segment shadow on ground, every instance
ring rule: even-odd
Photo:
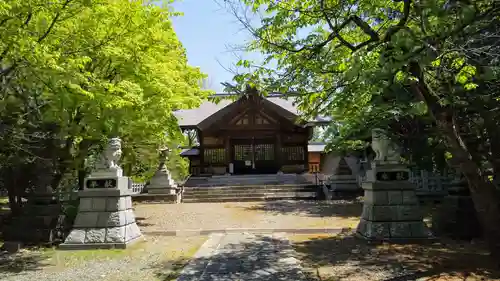
[[[50,265],[49,257],[42,252],[38,252],[31,250],[22,250],[16,253],[10,253],[6,252],[0,253],[0,280],[3,275],[7,276],[17,274],[28,271],[35,271],[40,270],[44,267]]]
[[[268,213],[283,214],[304,214],[309,216],[318,217],[359,217],[362,212],[362,201],[358,198],[350,198],[352,199],[325,201],[269,201],[256,203],[255,205],[244,208],[247,210],[260,211]]]
[[[303,266],[319,274],[323,280],[368,280],[393,281],[425,280],[499,280],[500,276],[499,262],[495,262],[487,253],[482,245],[478,244],[462,243],[455,241],[442,241],[431,243],[407,245],[393,244],[373,244],[357,238],[350,232],[333,237],[308,239],[304,241],[295,241],[294,247],[303,262]]]
[[[193,258],[185,268],[187,274],[180,275],[184,266],[188,261],[182,260],[154,265],[157,278],[162,281],[169,281],[174,280],[183,281],[190,280],[204,281],[227,280],[262,281],[276,281],[280,280],[307,281],[317,280],[312,273],[304,272],[302,274],[296,265],[298,261],[289,253],[287,241],[270,237],[260,236],[259,238],[251,242],[227,244],[215,254],[209,257],[203,257]]]
[[[143,217],[136,217],[135,220],[136,220],[136,224],[140,227],[154,226],[153,225],[155,224],[149,223],[146,222],[147,218]]]
[[[292,238],[295,253],[294,257],[302,261],[303,274],[302,278],[293,265],[294,259],[286,246],[286,241],[269,237],[262,237],[256,241],[237,244],[230,244],[210,258],[202,257],[192,259],[193,266],[186,267],[192,273],[177,281],[191,280],[204,281],[226,280],[265,281],[292,280],[296,281],[309,280],[335,281],[340,280],[400,281],[421,280],[495,280],[500,277],[500,269],[486,253],[481,245],[464,244],[454,241],[407,245],[393,244],[374,244],[355,238],[351,232],[336,236],[312,238],[302,241]],[[180,260],[172,262],[155,264],[156,277],[163,281],[176,280],[187,260]]]

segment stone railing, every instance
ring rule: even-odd
[[[410,173],[409,181],[417,185],[416,193],[420,196],[442,196],[446,195],[448,191],[448,187],[451,181],[451,178],[439,175],[436,175],[427,171],[420,170],[422,171],[415,171]]]
[[[447,194],[448,187],[451,181],[451,178],[434,174],[423,170],[418,171],[411,171],[409,181],[417,185],[416,191],[417,195],[422,196],[443,196]],[[357,175],[357,180],[360,187],[361,183],[366,180],[366,175]]]
[[[138,194],[143,193],[144,189],[146,185],[146,183],[138,183],[132,182],[130,188],[133,194]]]

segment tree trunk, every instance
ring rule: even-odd
[[[79,170],[78,168],[78,182],[79,190],[83,190],[84,188],[84,183],[86,176],[86,172],[84,168],[80,168]]]
[[[452,110],[441,105],[436,96],[433,95],[426,84],[420,65],[416,62],[411,62],[409,68],[410,73],[418,78],[411,83],[411,88],[417,98],[425,102],[429,109],[429,113],[436,123],[438,129],[446,139],[447,145],[456,161],[459,165],[459,169],[467,180],[476,211],[482,226],[491,254],[496,256],[500,255],[500,195],[493,184],[484,177],[480,168],[473,160],[454,123],[454,118]]]
[[[482,173],[478,165],[470,158],[467,150],[462,146],[457,138],[452,124],[439,119],[438,125],[446,137],[448,145],[454,157],[459,164],[460,169],[467,181],[478,217],[482,225],[483,231],[491,252],[494,256],[500,256],[500,194],[493,183],[488,180]]]
[[[8,174],[5,178],[6,178],[6,188],[8,193],[9,205],[10,210],[12,216],[16,216],[20,214],[21,213],[22,205],[22,196],[20,190],[20,186],[18,185],[17,178],[17,173],[14,172],[14,169],[10,168]]]
[[[488,136],[490,144],[491,159],[490,161],[492,165],[494,174],[494,179],[498,179],[500,176],[500,146],[497,144],[500,144],[500,130],[496,125],[494,121],[494,115],[487,113],[483,114],[484,123],[486,128],[486,132]]]

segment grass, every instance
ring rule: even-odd
[[[146,241],[139,242],[126,249],[92,250],[64,251],[55,249],[44,249],[40,248],[36,249],[23,250],[9,258],[2,260],[0,257],[0,271],[16,273],[38,270],[50,273],[63,272],[70,272],[76,268],[80,267],[84,267],[92,263],[99,263],[105,269],[108,262],[114,262],[123,260],[124,263],[128,263],[142,260],[141,271],[144,271],[145,281],[158,280],[164,281],[175,280],[184,266],[199,248],[208,238],[204,236],[186,237],[148,236]],[[127,273],[126,267],[122,271],[106,276],[106,281],[115,281],[136,280],[132,274]]]
[[[145,252],[148,241],[140,241],[125,249],[107,249],[85,250],[78,250],[74,251],[60,250],[56,248],[44,249],[40,249],[41,253],[46,256],[51,266],[58,270],[83,264],[83,263],[91,261],[102,261],[102,262],[110,260],[118,259],[129,256],[130,257],[138,256]]]
[[[0,214],[2,214],[6,213],[10,211],[9,205],[9,201],[8,197],[0,197]]]
[[[8,205],[9,201],[8,197],[0,197],[0,205]]]

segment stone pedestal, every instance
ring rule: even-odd
[[[333,175],[328,178],[328,182],[331,187],[331,190],[334,192],[340,191],[353,192],[359,191],[361,190],[358,185],[357,179],[355,175]]]
[[[171,150],[167,148],[160,150],[159,156],[160,162],[157,170],[151,179],[150,183],[147,187],[148,194],[152,194],[171,195],[178,198],[178,193],[179,189],[172,178],[170,173],[166,165],[168,158],[168,156]]]
[[[482,233],[482,228],[478,219],[472,199],[467,185],[467,181],[463,178],[457,178],[450,183],[450,187],[448,189],[449,194],[443,198],[442,202],[438,207],[433,215],[432,232],[438,236],[447,236],[456,239],[464,239],[468,240],[481,237]]]
[[[86,249],[109,248],[125,248],[132,243],[138,241],[142,236],[139,228],[136,223],[135,217],[132,207],[131,193],[128,189],[128,177],[116,176],[115,172],[113,176],[104,177],[102,174],[94,174],[85,181],[85,189],[79,192],[80,201],[78,211],[73,228],[63,244],[59,245],[61,249]]]
[[[166,169],[162,169],[157,171],[151,179],[150,183],[147,187],[148,194],[166,194],[173,195],[177,194],[178,188],[171,176],[170,172]]]
[[[415,191],[415,186],[408,181],[409,175],[409,171],[404,165],[396,163],[373,163],[371,170],[367,171],[366,180],[362,185],[365,194],[364,199],[363,211],[360,222],[357,228],[357,235],[365,239],[384,241],[405,241],[419,239],[427,239],[431,237],[430,231],[428,230],[423,221],[423,217]]]
[[[353,174],[352,170],[343,156],[339,161],[339,162],[335,170],[333,175],[329,176],[328,179],[327,184],[330,185],[332,193],[339,192],[355,192],[361,190],[358,185],[357,179],[355,174]]]
[[[3,229],[3,240],[6,241],[19,242],[26,245],[37,244],[46,244],[59,243],[62,241],[65,230],[65,216],[63,215],[61,203],[55,202],[47,202],[41,203],[31,197],[29,202],[23,207],[20,215],[12,218],[9,220],[4,222],[5,225]]]

